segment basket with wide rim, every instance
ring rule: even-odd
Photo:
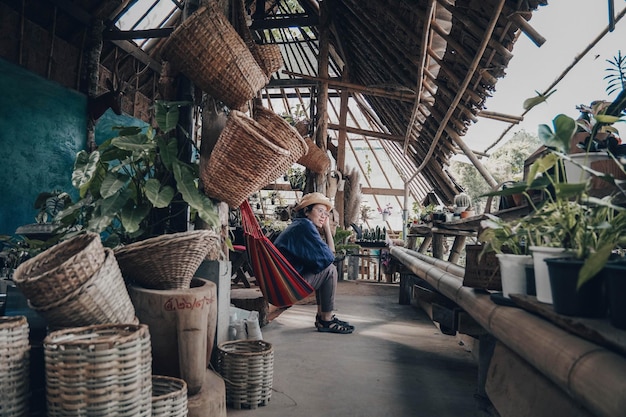
[[[29,302],[30,306],[45,318],[48,326],[52,328],[73,327],[112,323],[123,324],[136,323],[135,311],[126,287],[120,268],[112,250],[105,247],[106,259],[100,269],[87,281],[79,288],[56,302],[41,306]]]
[[[30,381],[30,360],[29,327],[26,316],[0,316],[0,392],[3,398],[0,407],[0,416],[27,416],[29,411]]]
[[[269,183],[286,172],[293,163],[305,155],[309,150],[309,146],[295,128],[288,123],[285,119],[272,111],[259,105],[254,105],[253,117],[256,122],[265,129],[267,136],[271,136],[272,140],[280,146],[290,151],[290,158],[283,161],[277,161],[275,168],[270,174],[268,178]]]
[[[187,385],[183,379],[173,377],[158,375],[152,375],[152,417],[184,417],[188,415],[188,408]]]
[[[19,265],[14,272],[13,280],[18,288],[22,291],[26,298],[38,305],[42,305],[59,300],[77,289],[95,273],[103,264],[105,257],[104,248],[98,235],[94,233],[85,233],[61,242]]]
[[[172,32],[162,47],[162,56],[204,91],[217,98],[233,109],[240,109],[246,102],[254,97],[258,91],[266,85],[269,80],[240,36],[224,15],[215,1],[211,1],[196,11]]]
[[[304,139],[308,146],[308,152],[300,158],[297,162],[302,165],[314,172],[321,174],[325,173],[330,167],[330,161],[329,157],[326,152],[325,152],[315,144],[311,138],[308,137]]]
[[[232,110],[206,165],[202,168],[200,173],[205,193],[211,197],[227,203],[232,207],[237,207],[250,195],[281,175],[277,170],[277,166],[286,166],[292,164],[295,160],[290,150],[275,142],[273,138],[262,125],[242,112]],[[276,177],[270,179],[275,173]]]
[[[151,411],[152,379],[151,368],[152,364],[150,335],[146,324],[130,325],[108,324],[65,329],[51,332],[44,340],[44,354],[48,416],[150,416]]]
[[[220,252],[220,238],[216,232],[203,229],[162,235],[137,242],[115,249],[115,255],[123,276],[127,280],[132,281],[145,288],[152,289],[188,289],[191,281],[201,262],[206,259],[213,260],[218,259]]]
[[[271,344],[262,340],[237,340],[218,344],[217,370],[226,382],[226,402],[234,408],[256,408],[260,405],[266,405],[271,397],[273,378],[273,348]]]

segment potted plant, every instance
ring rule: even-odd
[[[382,216],[384,222],[386,222],[391,214],[393,209],[393,208],[388,202],[383,208],[379,207],[378,206],[378,211]]]
[[[79,190],[80,200],[60,212],[55,219],[65,227],[61,232],[65,236],[88,231],[103,234],[105,244],[114,247],[122,243],[129,243],[163,233],[167,226],[171,213],[172,202],[187,203],[191,210],[191,221],[197,216],[213,228],[220,223],[211,200],[198,189],[198,165],[179,160],[177,139],[169,135],[177,126],[179,106],[190,104],[185,102],[157,102],[155,108],[158,132],[151,128],[145,132],[137,127],[118,127],[119,136],[108,140],[92,153],[82,151],[77,154],[72,175],[72,184]]]
[[[478,238],[484,245],[481,255],[490,251],[494,251],[499,262],[503,296],[509,298],[510,293],[527,294],[528,285],[526,275],[526,267],[532,265],[533,260],[529,252],[529,245],[536,241],[537,230],[529,225],[530,218],[524,218],[510,222],[505,221],[493,214],[485,214],[486,220],[481,221],[481,231]]]

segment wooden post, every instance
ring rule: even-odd
[[[316,133],[316,143],[323,151],[327,151],[327,128],[328,122],[327,117],[328,95],[328,81],[321,81],[319,87],[317,101],[317,117],[315,133]],[[328,80],[329,49],[329,14],[327,5],[327,1],[320,1],[320,27],[319,25],[320,37],[319,66],[318,70],[320,78]],[[325,194],[326,182],[326,173],[315,175],[315,191]]]
[[[448,262],[455,263],[457,262],[460,256],[460,254],[463,249],[465,244],[466,238],[465,236],[456,236],[454,240],[454,242],[449,255]]]

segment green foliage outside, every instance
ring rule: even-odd
[[[511,180],[518,181],[523,179],[524,161],[542,145],[538,137],[522,129],[514,135],[507,143],[492,153],[489,158],[480,160],[498,183]],[[489,192],[491,188],[483,177],[472,164],[459,161],[451,161],[450,173],[462,186],[470,196],[474,206],[480,213],[484,208],[487,197],[479,197]]]

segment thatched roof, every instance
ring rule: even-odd
[[[463,136],[485,106],[485,101],[495,90],[497,80],[505,75],[521,27],[532,37],[532,29],[527,23],[533,11],[548,1],[530,0],[318,0],[247,0],[246,9],[250,14],[252,33],[260,43],[280,43],[284,64],[260,94],[267,100],[274,100],[284,108],[293,99],[312,111],[308,115],[318,121],[316,98],[328,88],[328,125],[317,122],[317,139],[321,146],[347,146],[354,140],[378,140],[404,179],[412,179],[408,187],[415,198],[421,200],[432,189],[446,203],[461,190],[445,170],[450,157],[457,152],[468,152],[472,144],[463,144]],[[84,78],[85,58],[81,54],[93,22],[102,19],[103,41],[100,61],[103,72],[112,71],[120,56],[130,54],[120,69],[121,78],[127,79],[147,64],[148,69],[134,79],[135,97],[125,102],[125,112],[141,118],[149,117],[146,103],[162,95],[158,83],[162,67],[160,45],[181,21],[183,2],[144,0],[134,2],[127,0],[30,0],[23,11],[21,0],[0,0],[3,41],[0,45],[0,56],[69,87],[88,93]],[[234,22],[237,3],[220,0],[220,5]],[[341,117],[341,92],[349,93],[349,107],[344,108],[345,123]],[[265,13],[255,11],[258,4],[265,4]],[[320,140],[327,129],[330,144]],[[27,22],[26,29],[20,24],[22,11]],[[320,66],[320,59],[329,64]]]

